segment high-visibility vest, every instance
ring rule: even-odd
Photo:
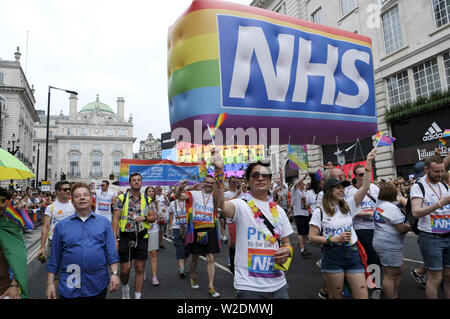
[[[125,227],[128,221],[128,216],[129,200],[130,194],[128,191],[124,203],[124,194],[118,195],[118,199],[123,203],[122,210],[119,222],[119,228],[121,232],[125,232]],[[151,200],[149,197],[141,193],[141,215],[144,216],[144,211],[146,207],[150,204]],[[150,227],[150,223],[149,223],[145,221],[143,223],[143,229],[147,231]],[[148,238],[148,232],[144,237],[144,238]]]

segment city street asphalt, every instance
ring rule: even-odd
[[[179,278],[177,271],[177,263],[175,257],[175,248],[171,240],[164,238],[165,249],[160,249],[158,253],[158,268],[157,275],[160,285],[153,287],[149,260],[146,264],[146,279],[144,283],[142,299],[212,299],[208,294],[208,282],[205,258],[199,261],[197,272],[200,289],[195,290],[190,287],[189,274],[183,279]],[[301,256],[296,235],[295,223],[293,223],[294,233],[290,238],[294,248],[294,255],[291,267],[287,273],[287,279],[289,286],[289,294],[291,299],[318,299],[318,292],[322,284],[320,271],[316,263],[320,258],[320,247],[314,244],[307,242],[307,247],[312,255],[305,258]],[[23,235],[28,249],[28,271],[29,299],[45,299],[45,294],[47,273],[45,269],[45,264],[41,264],[36,258],[36,254],[39,248],[41,228],[37,228]],[[409,271],[422,265],[422,259],[417,244],[417,236],[411,233],[406,235],[404,257],[405,267],[399,291],[399,298],[404,299],[425,299],[425,291],[417,286]],[[227,266],[228,247],[222,242],[222,248],[220,253],[215,255],[215,276],[214,285],[221,295],[221,299],[236,299],[233,283],[233,277]],[[108,291],[107,299],[121,299],[121,291],[110,293]],[[129,282],[131,298],[134,298],[134,271]]]

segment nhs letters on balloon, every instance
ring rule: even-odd
[[[267,139],[273,127],[279,129],[279,143],[310,144],[314,139],[316,144],[334,144],[337,136],[340,143],[368,137],[377,132],[377,123],[372,52],[370,38],[349,32],[315,24],[254,7],[235,5],[220,1],[194,1],[192,5],[169,31],[169,107],[172,130],[178,127],[187,127],[193,132],[193,121],[201,119],[206,123],[212,124],[219,113],[228,113],[227,119],[221,126],[221,130],[243,128],[267,129]],[[193,51],[183,52],[194,39],[205,48],[195,59]],[[191,25],[184,21],[194,18],[205,27],[191,32],[186,29]],[[175,38],[181,33],[180,24],[184,27],[184,37]]]

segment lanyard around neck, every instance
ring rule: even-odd
[[[438,198],[438,200],[440,200],[442,196],[441,191],[441,189],[438,182],[437,185],[438,188],[439,194],[438,194],[432,185],[429,181],[427,176],[425,179],[426,182],[431,189],[436,195]]]

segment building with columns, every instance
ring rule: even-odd
[[[374,64],[376,99],[379,129],[388,135],[396,137],[397,141],[391,146],[379,147],[375,165],[377,178],[394,178],[400,175],[406,177],[413,173],[414,163],[432,155],[444,130],[450,128],[450,100],[448,90],[450,86],[450,2],[445,0],[334,0],[253,0],[250,5],[321,24],[361,34],[371,38]],[[337,161],[335,154],[337,146],[318,146],[308,145],[308,154],[313,170],[330,161],[336,165]],[[362,151],[350,152],[346,153],[346,160],[350,161],[355,157],[355,161],[362,160],[375,142],[371,138],[360,141]],[[286,146],[277,146],[272,150],[272,154],[278,153],[278,166],[282,163]],[[442,157],[449,153],[448,147],[441,146]],[[353,143],[339,144],[340,150],[348,148]]]
[[[48,171],[47,179],[53,183],[61,179],[61,173],[65,174],[67,180],[74,181],[90,182],[94,180],[101,180],[105,179],[118,180],[120,169],[120,160],[124,158],[133,159],[133,144],[136,139],[133,135],[133,127],[132,116],[126,121],[124,117],[124,107],[125,101],[123,97],[117,97],[116,112],[107,104],[101,101],[98,94],[94,101],[85,105],[78,112],[78,96],[72,93],[69,98],[69,115],[51,115],[49,126]],[[45,175],[45,150],[47,117],[45,111],[38,110],[40,121],[34,128],[33,143],[34,157],[36,161],[35,168],[37,172],[37,153],[39,149],[39,180],[43,180]]]
[[[33,154],[32,147],[32,143],[34,123],[39,121],[39,117],[34,107],[35,103],[34,90],[29,84],[20,62],[21,54],[18,46],[17,48],[14,61],[0,59],[0,147],[6,150],[16,151],[15,156],[23,162],[31,170],[33,165],[32,160]],[[31,179],[23,181],[14,181],[14,183],[24,186],[31,186]],[[0,180],[0,186],[7,186],[10,182]]]

